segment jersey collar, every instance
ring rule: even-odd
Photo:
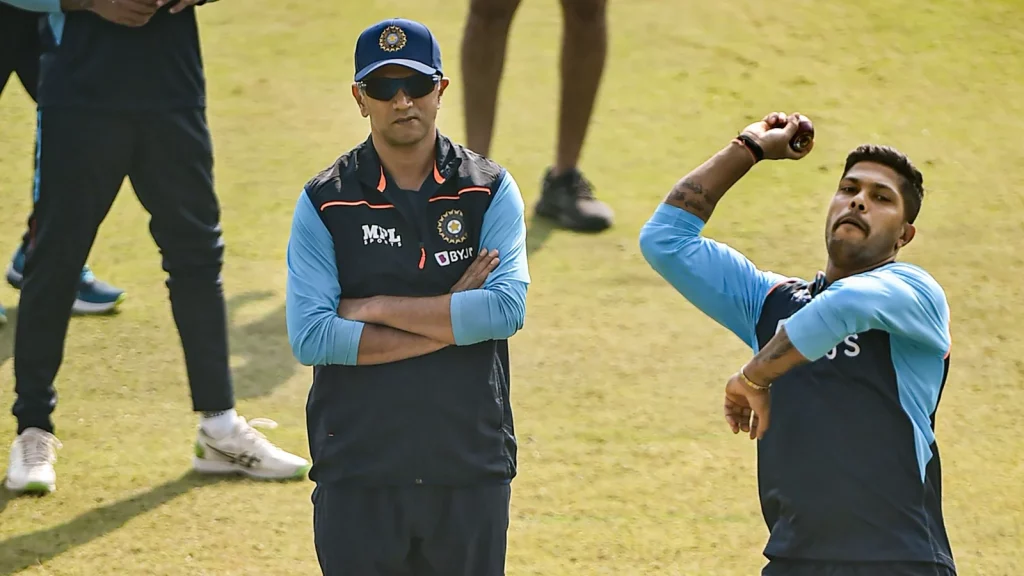
[[[370,188],[383,193],[387,186],[387,180],[382,164],[369,135],[366,140],[360,145],[356,155],[356,169],[359,180]],[[433,172],[433,180],[435,185],[444,184],[455,172],[460,162],[456,156],[453,143],[438,131],[435,146],[435,160]]]

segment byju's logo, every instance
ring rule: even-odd
[[[381,244],[386,244],[390,246],[402,246],[401,236],[396,234],[395,228],[384,228],[377,225],[362,225],[363,237],[363,241],[364,245],[368,245],[372,243]]]
[[[470,259],[474,256],[474,249],[471,247],[462,249],[438,252],[434,254],[435,259],[440,266],[444,267],[459,261]]]

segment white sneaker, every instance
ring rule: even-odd
[[[198,472],[212,474],[225,474],[238,473],[261,479],[300,479],[305,477],[311,466],[305,459],[282,450],[274,445],[260,432],[253,427],[275,428],[278,424],[271,420],[257,418],[248,423],[244,417],[238,416],[232,432],[220,439],[215,439],[205,433],[201,426],[198,431],[195,449],[194,467]]]
[[[56,449],[61,448],[62,444],[54,435],[38,428],[26,428],[11,444],[10,461],[4,486],[9,490],[21,493],[29,492],[46,494],[55,491],[55,473],[53,465],[56,461]]]

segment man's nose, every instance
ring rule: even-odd
[[[408,96],[403,89],[399,89],[395,95],[393,99],[393,104],[396,109],[405,109],[413,105],[413,99]]]

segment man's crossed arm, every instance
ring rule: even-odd
[[[363,365],[388,363],[428,354],[453,344],[444,338],[436,338],[424,332],[442,330],[444,325],[451,334],[451,323],[444,320],[440,304],[450,299],[450,295],[422,298],[401,298],[385,297],[341,300],[338,313],[343,328],[361,329],[354,342],[348,344],[356,350],[353,363]],[[496,254],[482,249],[479,256],[452,289],[451,293],[481,288],[489,275],[499,263]],[[427,319],[416,324],[408,322],[394,324],[421,325],[423,332],[408,330],[389,324],[395,318],[400,318],[409,306],[416,307],[417,302],[424,303],[428,310]]]
[[[366,298],[342,299],[338,310],[340,316],[349,320],[383,326],[418,335],[445,345],[456,345],[455,326],[457,322],[452,319],[458,308],[467,304],[455,294],[469,290],[481,289],[491,273],[495,271],[500,262],[499,251],[481,248],[477,257],[448,294],[428,297],[375,296]],[[485,327],[486,336],[497,338],[512,336],[502,334],[501,325],[494,326],[493,331],[490,325]],[[513,323],[518,320],[518,325],[506,325],[511,333],[521,325],[521,318],[513,308],[507,311]],[[483,313],[483,309],[470,312]]]
[[[304,192],[299,198],[288,248],[288,271],[287,312],[289,336],[295,357],[305,365],[346,364],[379,364],[427,354],[449,345],[466,345],[487,340],[508,338],[522,327],[525,315],[525,298],[529,277],[526,258],[524,204],[514,180],[506,174],[484,218],[478,257],[449,294],[429,297],[375,297],[359,299],[343,299],[338,279],[333,240]]]

